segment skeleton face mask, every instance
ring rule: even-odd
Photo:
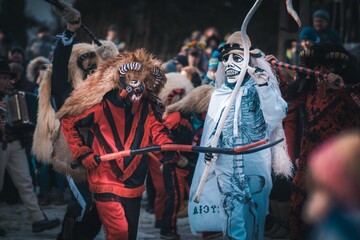
[[[225,70],[225,74],[229,83],[234,83],[237,81],[240,74],[242,70],[241,66],[244,59],[240,54],[236,53],[231,53],[229,54],[224,56],[222,60],[224,65]]]

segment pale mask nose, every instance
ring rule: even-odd
[[[134,87],[138,87],[140,84],[141,83],[137,80],[131,80],[130,82],[130,86]]]

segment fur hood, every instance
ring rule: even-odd
[[[51,102],[51,88],[52,66],[50,63],[42,74],[42,80],[40,83],[38,99],[39,105],[38,112],[37,125],[34,133],[32,151],[39,161],[46,163],[51,163],[56,171],[67,175],[71,175],[76,181],[85,181],[86,172],[82,167],[74,170],[70,169],[70,163],[72,160],[72,155],[60,130],[60,121],[56,118],[56,114]],[[69,81],[75,89],[80,87],[83,82],[83,72],[79,67],[77,63],[78,58],[83,54],[90,52],[94,52],[96,53],[94,57],[85,59],[82,65],[87,66],[91,64],[96,64],[98,67],[102,61],[108,58],[118,55],[118,52],[114,44],[107,41],[101,41],[103,45],[99,47],[98,46],[82,43],[74,45],[71,54],[68,66],[69,72]],[[34,66],[42,59],[34,62]],[[34,70],[28,70],[32,72]]]
[[[39,56],[30,61],[27,67],[26,71],[26,75],[28,80],[35,83],[36,81],[37,76],[36,72],[42,65],[46,64],[50,64],[50,60],[47,58],[40,56]]]
[[[161,101],[161,102],[165,107],[172,104],[176,103],[189,93],[190,91],[194,89],[194,88],[191,82],[187,79],[185,75],[175,72],[177,73],[167,73],[166,76],[168,81],[167,82],[163,90],[160,92],[159,97]]]
[[[72,81],[71,82],[75,90],[84,80],[84,74],[83,70],[79,68],[78,64],[78,60],[81,55],[91,52],[97,52],[95,51],[95,47],[96,46],[85,43],[81,43],[77,44],[74,44],[72,50],[70,58],[68,64],[68,70],[69,72],[68,77],[69,77],[68,81]],[[100,56],[96,54],[95,55],[95,56],[91,58],[86,58],[88,59],[84,60],[83,65],[86,66],[92,64],[96,64],[97,67],[100,64],[101,60]]]
[[[207,85],[203,85],[196,88],[189,92],[189,94],[179,101],[173,104],[166,107],[164,115],[165,116],[168,114],[179,111],[185,113],[194,113],[196,114],[206,112],[208,108],[211,97],[212,94],[215,89],[215,87]]]
[[[84,80],[84,74],[83,70],[79,67],[78,62],[79,57],[84,54],[91,52],[95,52],[95,56],[90,58],[86,58],[83,63],[84,66],[88,66],[92,64],[99,66],[101,62],[109,58],[117,56],[119,53],[114,43],[107,41],[101,41],[102,46],[98,46],[94,44],[81,43],[75,44],[73,46],[71,54],[68,65],[69,73],[69,81],[71,81],[75,90]]]
[[[135,50],[137,51],[125,53],[109,59],[101,63],[96,72],[86,79],[86,81],[82,84],[81,88],[75,89],[57,114],[57,118],[61,118],[67,115],[74,116],[79,115],[87,109],[101,102],[106,93],[114,89],[124,90],[120,82],[120,78],[119,69],[129,63],[137,62],[141,64],[140,71],[130,70],[125,74],[126,81],[130,81],[132,79],[137,79],[144,82],[146,89],[144,93],[145,97],[148,94],[157,95],[164,86],[166,82],[165,71],[161,66],[162,62],[149,53],[144,49]],[[157,74],[154,74],[154,68],[155,70]]]

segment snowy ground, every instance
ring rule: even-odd
[[[45,231],[40,233],[32,233],[31,224],[27,217],[27,212],[22,204],[11,205],[7,205],[4,203],[0,203],[0,226],[7,231],[6,237],[0,238],[1,239],[22,240],[55,239],[60,230],[60,226],[54,229]],[[160,239],[159,229],[154,228],[154,215],[146,212],[144,207],[142,207],[140,215],[139,229],[138,234],[138,239],[144,240],[149,239]],[[192,235],[189,226],[188,218],[183,218],[178,220],[178,231],[182,239],[188,240],[189,239],[201,239],[201,237]],[[49,218],[56,218],[62,219],[67,205],[60,206],[51,205],[43,207],[43,208]],[[105,239],[103,232],[101,231],[95,240],[101,240]]]
[[[7,231],[6,237],[0,237],[0,239],[23,240],[50,240],[56,239],[57,235],[60,231],[60,226],[56,228],[39,233],[32,233],[31,223],[27,217],[27,212],[25,208],[22,204],[8,205],[3,202],[0,202],[0,226]],[[154,215],[150,214],[145,211],[146,202],[146,198],[144,198],[142,206],[140,216],[137,240],[147,240],[160,239],[159,229],[154,228]],[[192,235],[190,229],[188,218],[178,219],[178,232],[181,236],[181,240],[198,240],[202,238],[200,236]],[[43,206],[43,210],[45,211],[49,218],[58,218],[62,220],[65,212],[66,205],[59,206],[53,205]],[[102,230],[96,238],[96,240],[105,240],[103,231]],[[269,237],[264,239],[269,240]],[[218,240],[224,238],[217,238]],[[288,240],[287,238],[282,240]]]

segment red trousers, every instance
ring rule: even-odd
[[[163,215],[164,206],[167,195],[164,184],[163,175],[163,174],[160,168],[162,164],[160,163],[159,159],[161,159],[162,155],[160,154],[149,154],[149,159],[148,166],[150,173],[156,192],[154,207],[154,212],[156,221],[157,220],[161,220]]]
[[[130,198],[116,197],[116,200],[112,199],[108,201],[103,199],[100,200],[95,196],[96,201],[95,202],[99,215],[100,219],[103,224],[105,235],[107,240],[136,240],[140,209],[141,197],[135,198]]]

